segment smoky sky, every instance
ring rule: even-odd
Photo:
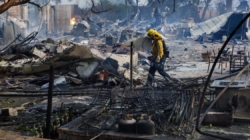
[[[92,4],[91,0],[61,0],[61,4],[71,4],[78,5],[80,9],[81,8],[91,8]],[[125,0],[109,0],[111,3],[116,4],[125,3]],[[148,0],[139,0],[139,5],[146,5]],[[51,0],[50,4],[53,5],[57,4],[56,3],[55,0]],[[94,0],[95,4],[99,4],[100,2],[100,0]],[[136,3],[136,0],[128,0],[132,2],[130,3]]]
[[[72,4],[77,5],[80,7],[78,8],[83,8],[83,9],[87,8],[91,8],[92,5],[91,0],[61,0],[61,3],[59,4]],[[216,8],[216,3],[223,2],[225,3],[226,0],[212,0],[212,2],[210,4],[209,8]],[[125,3],[125,0],[109,0],[110,2],[114,4]],[[139,5],[147,5],[148,1],[149,0],[139,0]],[[233,7],[237,7],[240,3],[240,0],[234,0],[233,3]],[[57,4],[54,2],[57,0],[51,0],[50,4],[53,5]],[[94,0],[95,4],[100,4],[100,0]],[[202,0],[201,1],[199,6],[202,7],[204,7],[204,2],[203,4]],[[131,2],[128,3],[136,3],[136,0],[127,0]],[[250,4],[250,0],[248,0],[249,6]]]

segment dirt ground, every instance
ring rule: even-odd
[[[1,127],[0,130],[0,140],[15,140],[19,138],[24,137],[24,135],[22,133],[15,131],[16,130],[12,127]]]
[[[22,140],[26,139],[32,140],[39,139],[35,138],[30,137],[31,134],[18,131],[15,128],[15,126],[1,126],[5,123],[1,122],[0,127],[0,140]],[[25,103],[35,101],[39,99],[40,98],[0,98],[0,108],[11,107],[18,107]]]

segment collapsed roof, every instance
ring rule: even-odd
[[[194,27],[190,29],[191,34],[193,39],[197,39],[198,37],[203,35],[204,34],[209,34],[214,33],[218,31],[225,25],[228,20],[228,19],[233,13],[234,12],[230,12],[225,14],[224,14],[210,19],[195,25],[194,26]]]

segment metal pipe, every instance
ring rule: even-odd
[[[228,78],[238,74],[240,72],[234,72],[236,73],[232,73],[226,76],[225,76],[218,78],[213,79],[210,81],[220,80]]]
[[[130,49],[131,47],[130,52],[130,56],[131,54],[130,59],[130,90],[133,91],[133,42],[131,42]]]
[[[52,102],[53,93],[54,81],[54,66],[51,65],[50,68],[50,73],[49,82],[48,97],[47,109],[46,122],[45,138],[50,138],[50,130],[51,118]]]
[[[41,97],[46,96],[49,94],[47,93],[40,93],[36,94],[32,93],[0,93],[0,97]],[[58,93],[53,93],[53,96],[77,96],[82,95],[80,96],[86,95],[90,96],[92,95],[96,95],[96,93],[94,92],[85,93],[73,92],[64,92],[60,93],[56,92]],[[110,92],[100,92],[103,94],[110,94]]]

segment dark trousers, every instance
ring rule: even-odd
[[[166,60],[166,58],[162,58],[160,62],[162,63],[162,67],[161,68],[157,67],[156,66],[155,64],[151,65],[149,71],[148,77],[147,80],[147,84],[151,86],[155,75],[155,72],[158,71],[160,75],[162,75],[164,77],[170,78],[170,79],[172,78],[168,75],[170,74],[167,74],[164,70],[164,64]]]

